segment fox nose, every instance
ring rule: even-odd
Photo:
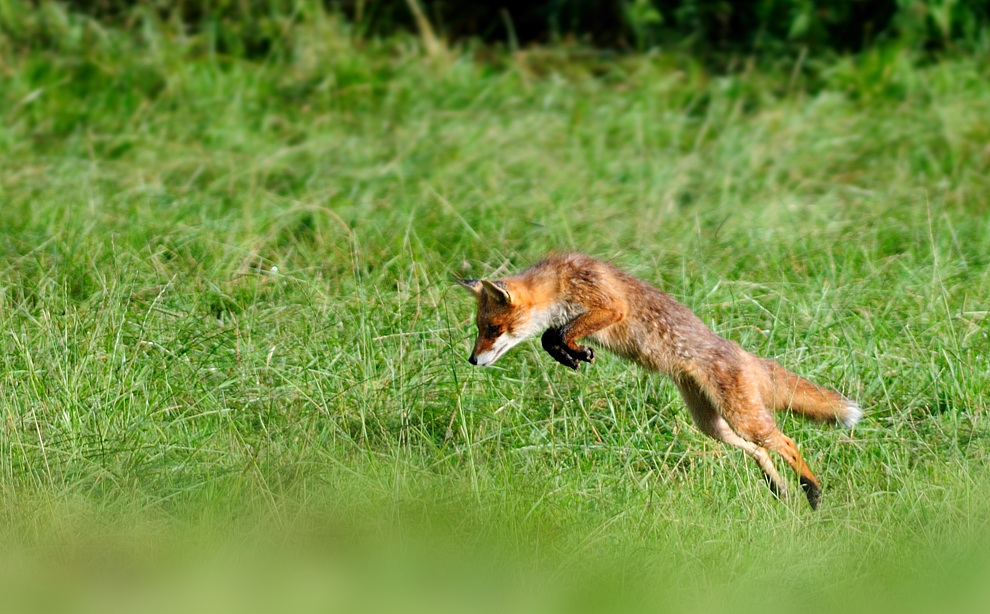
[[[473,353],[468,359],[469,363],[473,365],[477,365],[477,359],[476,357]]]

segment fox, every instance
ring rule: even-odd
[[[472,365],[488,367],[521,342],[540,335],[543,349],[556,361],[576,371],[582,362],[593,364],[597,355],[593,348],[578,343],[581,339],[650,370],[666,375],[676,385],[696,427],[707,436],[744,451],[757,462],[774,496],[783,500],[787,495],[787,483],[778,473],[768,451],[778,454],[794,469],[812,510],[818,509],[822,494],[820,483],[802,457],[794,441],[777,428],[773,411],[789,411],[810,419],[853,428],[864,415],[858,403],[832,389],[819,386],[789,371],[774,360],[757,356],[712,331],[697,315],[670,295],[604,261],[579,253],[551,254],[516,275],[500,279],[455,279],[477,298],[476,325],[479,333],[468,360]]]

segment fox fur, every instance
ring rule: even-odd
[[[857,403],[831,389],[817,385],[785,369],[774,360],[758,357],[714,333],[692,311],[669,295],[607,263],[579,253],[551,255],[514,276],[496,280],[457,280],[476,296],[478,336],[469,360],[474,365],[488,366],[521,341],[541,334],[543,348],[560,363],[577,370],[581,362],[594,363],[595,351],[577,341],[583,339],[646,368],[669,376],[678,388],[698,428],[707,435],[745,451],[758,463],[775,495],[786,496],[786,484],[777,471],[767,451],[776,452],[795,470],[812,509],[817,509],[821,498],[821,487],[792,440],[776,427],[773,411],[787,410],[815,420],[837,422],[851,429],[863,415]]]

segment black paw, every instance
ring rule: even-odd
[[[571,356],[581,361],[588,362],[589,364],[594,362],[595,356],[594,350],[590,347],[586,346],[578,346],[577,352],[571,351]]]
[[[580,363],[576,360],[568,353],[566,352],[559,354],[550,354],[553,358],[562,364],[574,370],[579,370]]]
[[[541,342],[544,349],[554,359],[565,366],[575,369],[579,367],[578,359],[564,343],[561,333],[558,329],[549,329],[541,336]]]
[[[806,495],[810,505],[813,510],[817,510],[819,506],[821,498],[821,491],[818,485],[811,481],[801,476],[800,480],[800,484]]]
[[[541,338],[541,342],[544,349],[556,360],[562,364],[575,370],[579,368],[579,361],[593,363],[595,358],[595,354],[592,348],[585,346],[579,346],[575,349],[567,346],[563,339],[563,335],[559,329],[548,329]]]
[[[778,499],[782,499],[787,495],[782,488],[771,476],[764,474],[764,477],[774,497]]]

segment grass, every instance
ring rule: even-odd
[[[216,543],[263,543],[316,575],[354,580],[356,598],[411,608],[403,587],[479,607],[481,595],[528,607],[772,608],[899,607],[980,611],[986,605],[990,378],[990,88],[983,58],[954,58],[923,66],[907,53],[885,50],[799,69],[770,63],[717,76],[680,55],[574,59],[564,50],[535,51],[485,64],[465,54],[425,63],[410,40],[357,43],[331,19],[299,29],[291,56],[260,64],[212,54],[202,40],[171,38],[149,27],[128,35],[64,15],[62,49],[44,49],[0,38],[0,468],[0,539],[11,569],[25,560],[128,574],[212,552]],[[472,298],[451,283],[450,275],[496,275],[521,268],[552,248],[580,250],[612,260],[684,301],[719,333],[859,400],[867,415],[853,433],[780,416],[825,487],[822,509],[813,514],[796,490],[789,502],[774,501],[750,460],[696,432],[670,384],[609,356],[573,374],[527,343],[483,371],[465,361],[474,336]],[[356,581],[343,567],[394,580],[388,597]]]

